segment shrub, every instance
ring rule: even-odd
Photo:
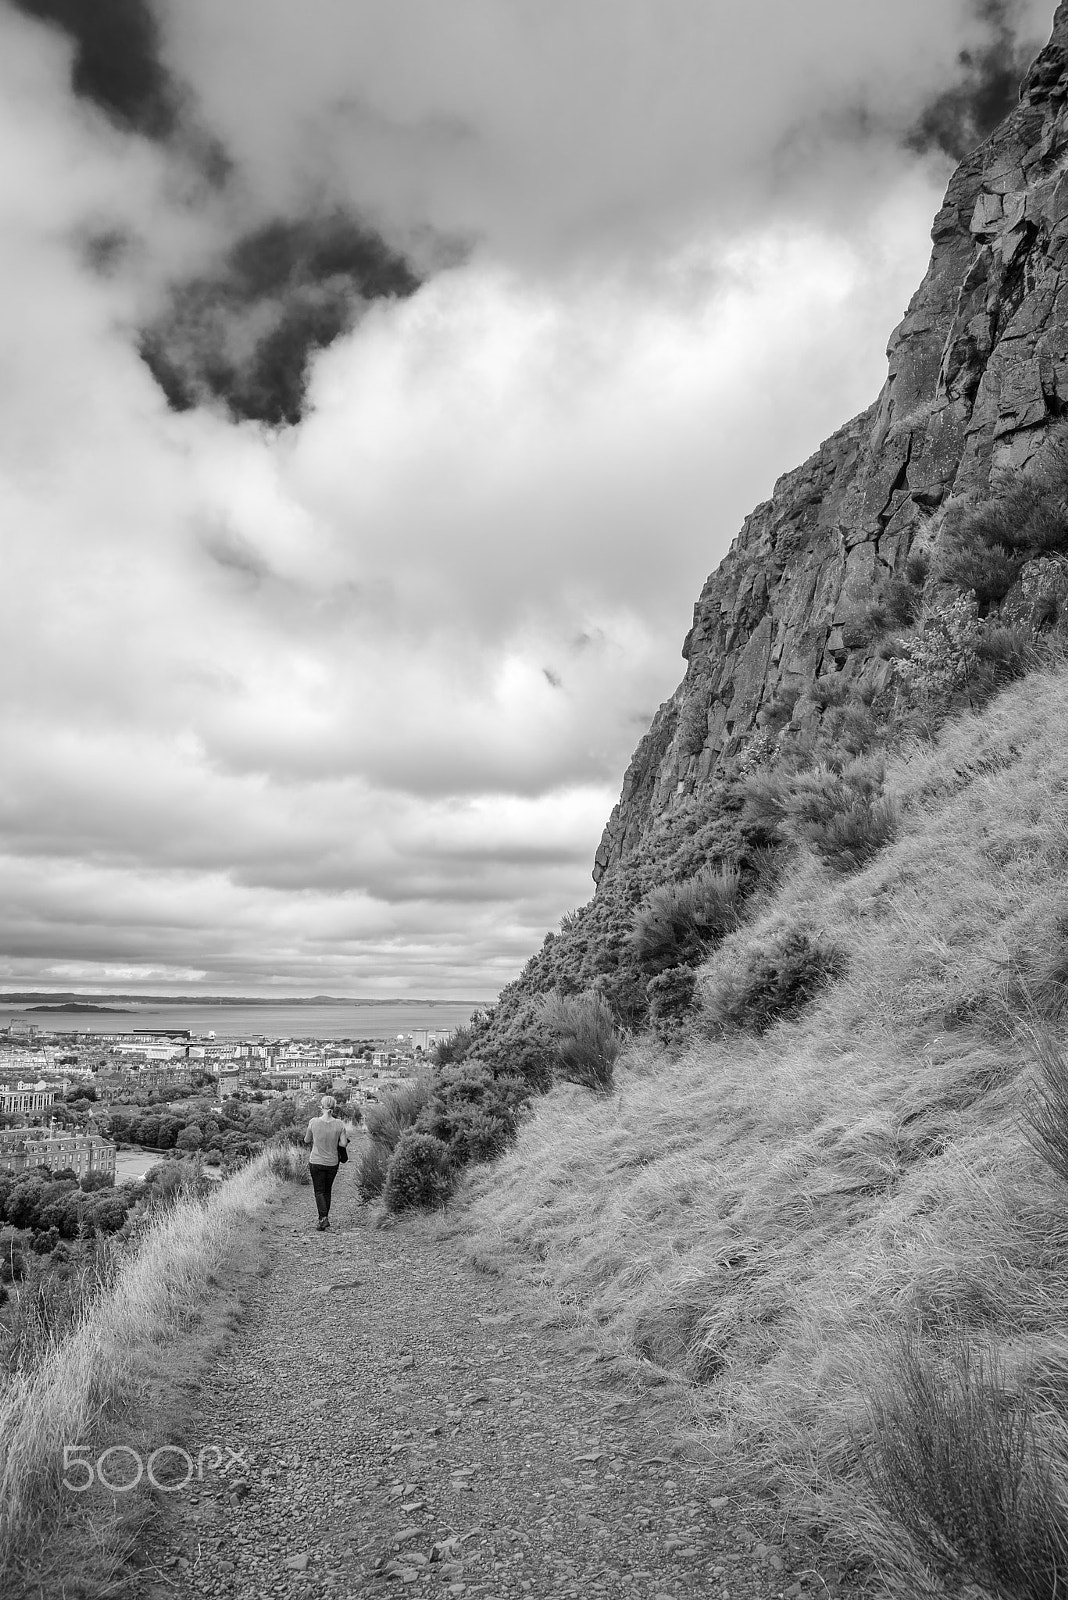
[[[885,595],[885,603],[891,621],[900,626],[906,626],[912,623],[918,615],[922,605],[922,577],[912,581],[907,577],[894,577],[888,584]]]
[[[367,1140],[357,1158],[355,1165],[355,1179],[357,1191],[364,1202],[369,1202],[375,1199],[381,1194],[384,1187],[392,1150],[372,1140]]]
[[[611,1088],[615,1062],[619,1055],[621,1040],[612,1012],[602,996],[594,992],[565,997],[556,991],[542,1002],[541,1015],[554,1038],[557,1073],[559,1077],[597,1091],[606,1092]]]
[[[984,628],[975,641],[975,657],[978,665],[986,666],[993,683],[1001,683],[1025,676],[1039,664],[1040,656],[1032,632],[1026,628],[1004,624],[993,624]]]
[[[190,1199],[202,1199],[212,1192],[215,1183],[205,1176],[199,1163],[193,1160],[173,1160],[155,1165],[146,1175],[142,1208],[144,1222]]]
[[[677,736],[680,753],[690,756],[700,755],[708,735],[708,708],[707,699],[702,700],[698,693],[693,693],[685,700],[678,719],[677,728]]]
[[[874,716],[868,707],[858,700],[832,709],[825,716],[823,726],[823,741],[831,743],[836,749],[850,755],[856,756],[868,749],[874,741],[877,730]]]
[[[32,1370],[53,1347],[76,1327],[88,1308],[100,1293],[115,1282],[120,1259],[114,1244],[99,1237],[83,1248],[69,1270],[59,1271],[40,1261],[29,1264],[9,1320],[0,1349],[0,1363],[8,1374]]]
[[[474,1039],[474,1030],[468,1025],[464,1024],[456,1027],[447,1038],[440,1039],[435,1043],[432,1054],[432,1060],[435,1066],[442,1067],[463,1060],[472,1046]]]
[[[1003,599],[1019,576],[1023,563],[1021,555],[1011,553],[998,546],[979,545],[971,547],[957,545],[945,552],[936,574],[940,580],[954,584],[963,594],[972,593],[981,606]]]
[[[824,710],[829,707],[842,704],[850,696],[850,681],[842,674],[827,674],[814,680],[808,689],[807,696],[818,709]]]
[[[649,1022],[662,1039],[668,1039],[679,1032],[694,1007],[696,987],[696,968],[688,965],[671,968],[651,978],[647,989]]]
[[[771,732],[776,732],[785,727],[791,720],[795,706],[800,696],[800,689],[795,687],[782,687],[762,707],[758,720]]]
[[[715,867],[706,869],[681,883],[665,884],[653,890],[635,916],[632,941],[638,961],[646,971],[656,973],[670,967],[695,963],[737,923],[740,876],[735,867]]]
[[[530,1087],[519,1078],[507,1075],[496,1076],[485,1063],[472,1059],[458,1066],[443,1069],[435,1079],[432,1097],[420,1117],[417,1127],[433,1134],[447,1144],[453,1164],[464,1165],[472,1161],[492,1159],[501,1153],[513,1139],[520,1114],[530,1097]]]
[[[901,642],[901,655],[894,662],[894,676],[910,694],[921,700],[945,700],[958,690],[967,687],[976,663],[975,647],[983,627],[975,600],[962,596],[930,612],[918,636]]]
[[[378,1105],[369,1105],[366,1110],[365,1125],[371,1140],[389,1153],[395,1149],[404,1131],[413,1125],[430,1099],[431,1087],[429,1078],[422,1077],[386,1093]]]
[[[736,1030],[762,1034],[776,1022],[797,1016],[827,984],[844,973],[846,962],[841,952],[812,938],[805,930],[792,929],[780,934],[767,946],[750,945],[739,951],[733,960],[711,974],[702,997],[702,1009],[712,1031]]]
[[[764,770],[751,775],[743,785],[745,812],[746,818],[773,835],[777,834],[786,817],[789,792],[789,783],[784,775]]]
[[[857,760],[839,769],[825,765],[795,776],[785,804],[784,832],[796,843],[808,845],[826,865],[843,874],[858,869],[892,837],[897,825],[897,809],[882,793],[884,770],[881,762]]]
[[[1068,1516],[1058,1488],[1055,1460],[1039,1438],[1034,1405],[1025,1395],[1006,1395],[994,1362],[962,1345],[940,1373],[923,1359],[912,1342],[905,1342],[893,1356],[886,1378],[870,1403],[873,1440],[866,1458],[867,1474],[882,1510],[907,1530],[922,1556],[942,1577],[968,1581],[998,1595],[1043,1600],[1059,1592],[1068,1563]]]
[[[307,1185],[311,1182],[307,1151],[288,1141],[268,1148],[267,1165],[272,1174],[283,1181],[293,1182],[298,1185]]]
[[[383,1192],[385,1208],[394,1213],[416,1208],[429,1209],[445,1205],[453,1187],[455,1176],[447,1145],[433,1135],[411,1127],[403,1132],[390,1159]]]
[[[860,800],[835,813],[822,822],[806,824],[798,833],[825,865],[842,874],[858,870],[880,849],[894,837],[898,828],[899,812],[896,804],[891,798],[882,798],[874,801]]]

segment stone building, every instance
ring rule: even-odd
[[[101,1172],[114,1175],[116,1146],[97,1132],[91,1123],[88,1131],[59,1130],[53,1120],[48,1127],[34,1127],[0,1130],[0,1172],[19,1173],[38,1168],[47,1168],[54,1173],[70,1169],[80,1181],[91,1173]]]

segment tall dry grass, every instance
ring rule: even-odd
[[[872,1497],[861,1463],[872,1436],[872,1395],[891,1392],[901,1339],[911,1337],[931,1359],[963,1340],[979,1343],[997,1369],[1022,1370],[1062,1342],[1068,1307],[1068,1191],[1037,1148],[1023,1109],[1044,1077],[1036,1052],[1062,1049],[1066,1014],[1055,957],[1068,948],[1068,671],[1041,671],[890,763],[885,781],[900,816],[898,837],[847,881],[803,855],[756,922],[728,937],[707,965],[708,981],[749,947],[798,927],[848,953],[846,969],[797,1020],[708,1042],[697,1036],[672,1060],[649,1042],[632,1047],[617,1064],[614,1096],[596,1102],[576,1089],[559,1088],[536,1108],[513,1151],[465,1181],[466,1225],[478,1256],[534,1258],[553,1295],[599,1326],[606,1340],[678,1371],[690,1381],[703,1442],[738,1488],[778,1495],[797,1517],[853,1550],[866,1551],[897,1594],[915,1595],[918,1572],[940,1592],[923,1554]],[[1068,1416],[1068,1364],[1061,1362],[1046,1402]]]
[[[204,1199],[183,1199],[158,1211],[119,1266],[109,1287],[90,1301],[72,1327],[62,1328],[39,1348],[36,1361],[0,1385],[0,1570],[14,1574],[24,1553],[34,1547],[56,1516],[63,1496],[64,1447],[94,1442],[109,1418],[129,1404],[141,1381],[159,1361],[160,1347],[195,1319],[212,1276],[233,1250],[236,1227],[263,1202],[274,1182],[267,1156],[260,1156]]]

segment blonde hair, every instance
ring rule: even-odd
[[[328,1094],[321,1096],[320,1104],[323,1111],[336,1109],[337,1102],[334,1096]]]

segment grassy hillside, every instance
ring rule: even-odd
[[[804,845],[699,969],[695,1006],[671,1047],[640,1037],[623,1052],[609,1096],[562,1085],[537,1101],[515,1144],[494,1167],[475,1169],[462,1190],[474,1250],[489,1258],[534,1258],[562,1300],[600,1325],[606,1337],[679,1371],[690,1382],[707,1449],[723,1455],[726,1481],[780,1494],[796,1515],[866,1557],[896,1593],[942,1592],[937,1574],[1006,1596],[1052,1594],[1068,1548],[1068,1447],[1068,1181],[1050,1163],[1068,1169],[1068,1121],[1060,1115],[1068,1070],[1061,1054],[1068,1000],[1068,669],[1051,665],[1006,688],[980,712],[962,712],[931,739],[906,741],[887,764],[883,793],[895,818],[892,833],[859,869],[845,875]],[[790,947],[833,955],[808,1006],[777,1022],[735,1004],[766,952]],[[1054,1150],[1042,1156],[1027,1129],[1044,1105]]]
[[[121,1238],[97,1240],[96,1254],[77,1277],[63,1282],[44,1276],[22,1286],[0,1376],[0,1582],[3,1595],[94,1596],[117,1593],[158,1498],[141,1473],[157,1447],[165,1493],[184,1432],[183,1391],[225,1345],[238,1311],[236,1293],[244,1274],[257,1270],[258,1216],[286,1165],[277,1152],[265,1150],[222,1184],[207,1183],[203,1198],[172,1183]],[[110,1494],[94,1479],[89,1464],[103,1459],[123,1493]]]

